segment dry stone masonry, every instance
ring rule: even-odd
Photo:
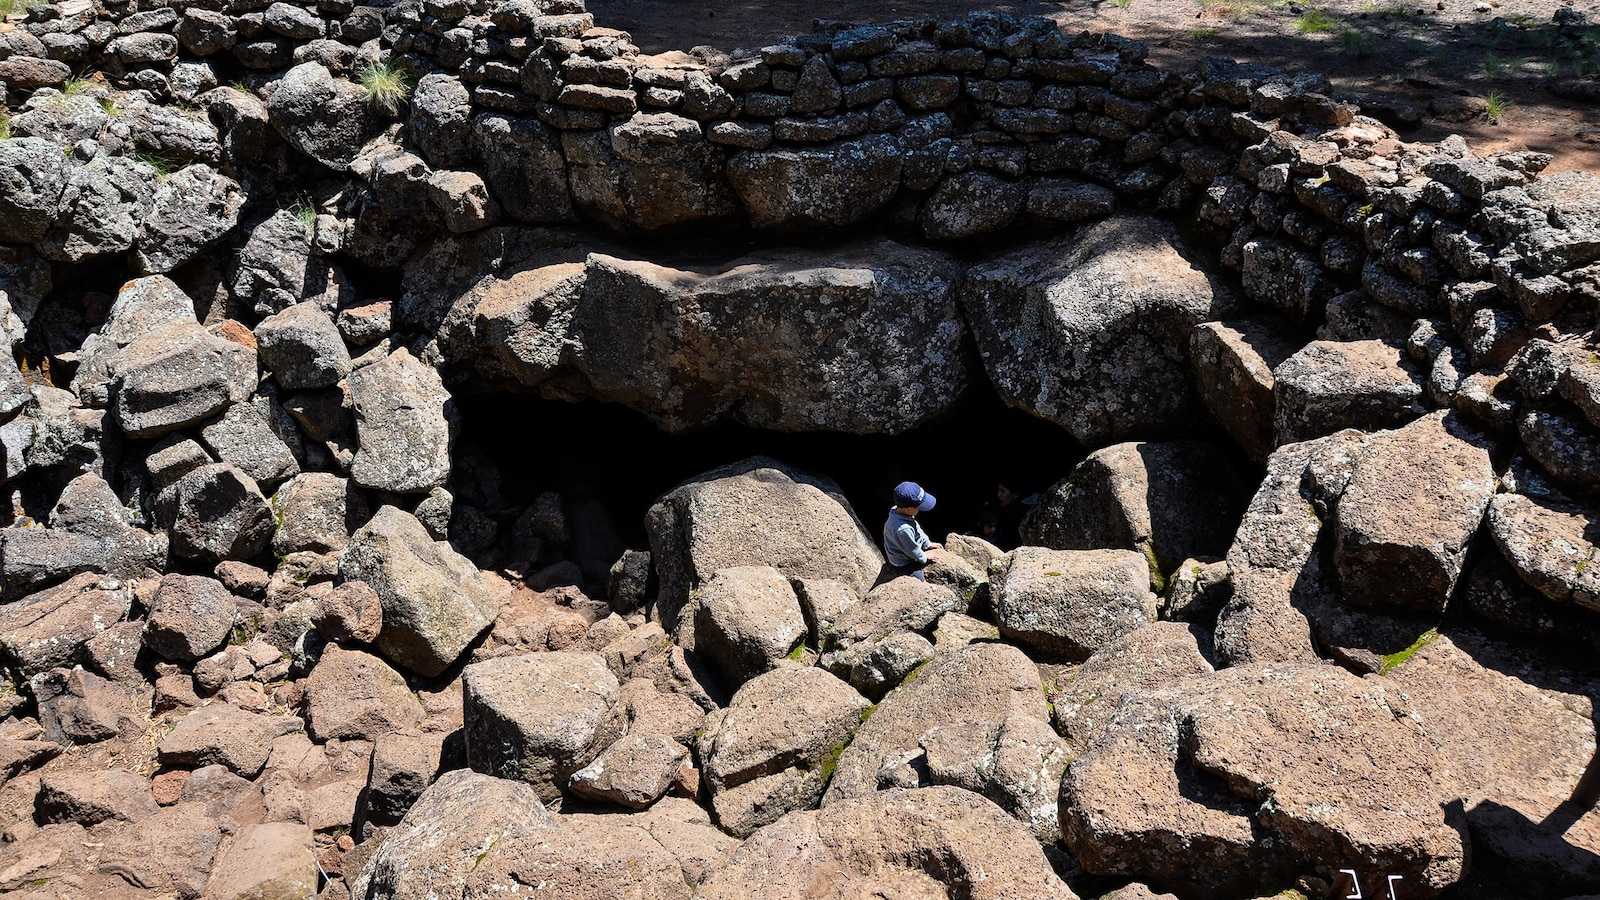
[[[23,898],[460,898],[542,892],[571,897],[1332,897],[1559,899],[1600,894],[1595,648],[1600,647],[1600,180],[1529,151],[1479,156],[1460,138],[1413,144],[1323,78],[1212,58],[1189,72],[1151,66],[1142,42],[982,11],[951,21],[832,22],[763,49],[644,53],[573,0],[61,1],[22,5],[0,23],[0,581],[0,892]],[[623,547],[596,502],[564,489],[513,502],[493,456],[464,433],[460,399],[492,391],[615,404],[672,433],[728,423],[775,431],[898,435],[951,416],[982,393],[1053,424],[1073,447],[1009,550],[955,534],[921,580],[889,577],[872,532],[832,478],[762,456],[703,472],[653,500],[643,546]],[[1582,14],[1561,11],[1557,40],[1580,38]]]

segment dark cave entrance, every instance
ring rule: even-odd
[[[1003,481],[1024,495],[1041,491],[1069,472],[1088,452],[1059,426],[1005,406],[991,391],[974,390],[949,417],[899,435],[860,435],[831,432],[788,433],[724,424],[675,435],[658,429],[641,414],[620,406],[591,401],[572,403],[523,394],[487,393],[456,397],[463,443],[498,467],[505,500],[522,507],[546,491],[560,492],[570,508],[574,501],[595,501],[607,512],[618,535],[629,548],[648,547],[644,523],[649,505],[674,486],[703,472],[759,454],[836,481],[874,539],[890,504],[892,486],[904,480],[917,480],[940,500],[936,508],[923,516],[925,529],[934,540],[975,529],[982,506],[994,498],[997,483]]]

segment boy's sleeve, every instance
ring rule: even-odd
[[[917,533],[918,529],[906,524],[902,524],[895,531],[898,547],[907,555],[920,564],[926,564],[928,560],[924,551],[926,550],[925,538]]]

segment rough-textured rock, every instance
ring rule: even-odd
[[[250,229],[249,236],[239,250],[230,288],[236,297],[260,315],[269,315],[303,302],[315,302],[328,310],[354,299],[354,290],[341,271],[314,253],[313,231],[290,210],[279,210]]]
[[[1558,897],[1600,885],[1600,813],[1571,802],[1587,768],[1592,767],[1594,724],[1588,711],[1596,686],[1592,666],[1539,649],[1518,647],[1467,629],[1451,629],[1415,651],[1384,678],[1412,704],[1441,761],[1454,771],[1472,840],[1473,868],[1501,875],[1525,895]]]
[[[733,156],[727,164],[727,177],[755,228],[778,232],[803,232],[839,230],[865,220],[889,202],[898,187],[903,157],[893,141],[883,137],[873,136],[815,148],[754,150]]]
[[[194,259],[226,236],[235,226],[246,199],[245,192],[237,182],[206,165],[197,163],[183,168],[158,182],[148,211],[142,219],[132,258],[135,266],[142,272],[169,272]]]
[[[563,132],[562,142],[573,199],[579,211],[604,223],[614,230],[651,232],[731,218],[737,207],[732,192],[722,176],[723,150],[706,140],[700,122],[668,112],[639,112],[604,130]]]
[[[441,73],[431,73],[419,78],[410,98],[410,116],[408,125],[412,138],[422,155],[436,168],[449,168],[467,165],[470,159],[472,127],[470,93],[458,77]]]
[[[87,827],[109,820],[136,822],[161,810],[150,791],[148,778],[127,771],[113,769],[78,773],[52,773],[41,778],[35,805],[41,823],[76,822]]]
[[[301,823],[275,822],[247,826],[239,831],[228,845],[220,851],[208,882],[205,896],[219,900],[263,900],[311,895],[318,882],[318,868],[311,829]]]
[[[819,883],[853,895],[944,898],[958,895],[976,899],[1020,896],[1072,900],[1078,896],[1057,878],[1032,837],[992,802],[953,786],[913,790],[891,790],[793,815],[751,837],[723,866],[712,871],[696,891],[699,898],[808,898]],[[786,878],[771,878],[775,871],[784,871]]]
[[[646,808],[664,795],[672,785],[689,753],[688,748],[668,737],[647,733],[630,733],[615,742],[570,779],[570,788],[575,795],[634,809]]]
[[[680,846],[687,841],[721,844],[708,829],[680,814],[654,814],[555,817],[545,810],[529,786],[460,769],[446,774],[423,795],[352,880],[352,898],[372,900],[382,897],[397,900],[453,900],[505,894],[534,887],[566,896],[632,896],[684,900],[689,897],[688,870],[698,871],[721,856],[715,851]]]
[[[1366,436],[1350,430],[1322,438],[1281,447],[1269,458],[1265,478],[1246,511],[1226,560],[1234,593],[1219,615],[1215,636],[1218,658],[1229,666],[1253,662],[1318,661],[1305,612],[1300,608],[1317,589],[1319,563],[1314,551],[1323,526],[1323,514],[1303,479],[1313,464],[1347,472],[1354,457],[1361,452]]]
[[[380,736],[416,727],[425,716],[425,711],[407,685],[403,676],[372,655],[330,645],[314,667],[306,686],[308,734],[319,743],[331,740],[374,740]]]
[[[1197,327],[1190,338],[1190,355],[1198,394],[1212,415],[1255,461],[1264,462],[1275,446],[1273,436],[1275,410],[1273,370],[1300,348],[1300,344],[1283,323],[1267,320],[1235,320],[1226,322],[1207,322]]]
[[[691,647],[711,660],[732,685],[738,685],[775,667],[807,634],[798,599],[784,574],[768,566],[738,566],[717,570],[699,589],[693,602],[695,613]]]
[[[249,712],[232,705],[218,703],[193,710],[179,720],[173,730],[164,736],[156,750],[161,764],[193,768],[217,764],[250,779],[261,772],[271,754],[273,738],[298,729],[301,724],[299,719],[284,717],[276,718]]]
[[[58,146],[43,138],[20,137],[0,143],[0,224],[0,239],[8,243],[31,244],[43,238],[57,214],[61,196],[67,182],[67,164]]]
[[[922,783],[916,769],[923,736],[931,729],[954,722],[972,722],[993,729],[1014,713],[1048,723],[1049,715],[1036,666],[1016,647],[997,644],[974,644],[936,655],[917,675],[887,695],[840,756],[824,800],[824,805],[868,794],[887,786],[913,786]]]
[[[82,573],[57,586],[22,598],[0,607],[0,649],[4,649],[7,665],[22,679],[59,667],[70,667],[78,662],[85,643],[125,617],[131,606],[134,593],[119,581],[92,573]]]
[[[1457,419],[1442,413],[1423,418],[1396,431],[1379,433],[1369,438],[1338,501],[1333,556],[1342,594],[1347,600],[1366,605],[1440,613],[1454,590],[1470,545],[1496,486],[1487,440],[1468,431]]]
[[[252,404],[240,403],[232,405],[220,415],[205,423],[200,430],[200,438],[220,462],[232,465],[267,489],[299,473],[300,467],[293,451],[279,436],[269,421]]]
[[[234,626],[237,613],[235,598],[220,581],[209,577],[169,574],[163,576],[147,617],[143,639],[146,646],[164,658],[185,661],[200,660],[225,644]]]
[[[253,479],[232,465],[218,463],[200,466],[179,478],[172,487],[175,506],[174,523],[170,531],[172,550],[175,555],[211,563],[223,560],[248,560],[268,547],[274,530],[272,511]]]
[[[1313,439],[1346,428],[1373,429],[1398,427],[1421,414],[1421,376],[1398,342],[1368,340],[1347,342],[1316,341],[1306,345],[1274,370],[1275,417],[1274,434],[1277,445]]]
[[[821,798],[834,764],[869,709],[871,703],[839,679],[817,669],[790,664],[750,680],[736,692],[726,708],[710,717],[700,739],[700,754],[713,804],[722,827],[745,837],[788,812],[812,808]]]
[[[1052,718],[1059,732],[1078,748],[1086,747],[1095,740],[1127,694],[1157,687],[1185,676],[1211,672],[1213,668],[1206,655],[1210,640],[1196,627],[1170,622],[1154,622],[1139,628],[1099,649],[1080,666],[1063,676],[1051,692]]]
[[[154,198],[158,175],[152,166],[132,158],[120,156],[97,156],[84,165],[70,169],[58,202],[60,210],[45,237],[36,246],[42,256],[55,261],[76,263],[91,258],[130,250],[139,235],[140,223],[148,213]]]
[[[1594,523],[1600,519],[1600,513],[1585,504],[1578,504],[1562,498],[1515,493],[1502,493],[1494,496],[1489,504],[1486,520],[1489,532],[1507,561],[1522,579],[1551,599],[1593,611],[1600,611],[1600,566],[1593,565],[1597,554]]]
[[[199,422],[248,397],[256,381],[256,356],[249,348],[215,335],[191,321],[171,324],[133,340],[110,361],[109,380],[114,398],[112,412],[125,435],[139,439],[152,438]]]
[[[1117,548],[1141,551],[1150,561],[1153,577],[1163,579],[1183,560],[1194,556],[1221,556],[1230,544],[1244,504],[1242,487],[1224,456],[1212,446],[1195,441],[1122,443],[1094,452],[1041,497],[1022,524],[1022,536],[1028,544],[1063,550]]]
[[[366,502],[351,481],[326,472],[307,472],[295,476],[280,486],[270,499],[271,508],[279,524],[273,534],[272,549],[281,556],[300,551],[340,552],[349,544],[350,534],[367,520]]]
[[[374,741],[366,791],[365,814],[373,824],[386,825],[397,823],[401,819],[440,772],[444,735],[434,733],[426,734],[391,733],[380,735]]]
[[[540,224],[572,221],[575,217],[562,154],[560,134],[537,119],[509,116],[494,112],[483,112],[471,121],[471,145],[480,164],[479,170],[495,200],[507,216],[521,222]],[[453,154],[453,130],[445,113],[432,113],[439,121],[437,138],[431,137],[422,146],[425,154],[431,149],[449,155]]]
[[[161,810],[135,823],[108,828],[100,856],[99,872],[120,877],[124,882],[189,900],[203,896],[207,879],[222,837],[221,829],[204,804],[182,802]]]
[[[989,260],[971,269],[960,299],[991,382],[1006,403],[1063,425],[1080,442],[1089,444],[1182,427],[1190,422],[1197,406],[1187,378],[1188,337],[1195,325],[1226,313],[1232,301],[1211,276],[1188,261],[1173,229],[1151,218],[1117,217],[1088,227],[1070,242],[1046,241]]]
[[[769,459],[757,457],[709,472],[666,493],[650,508],[646,523],[661,584],[658,608],[663,626],[675,630],[692,588],[717,570],[742,565],[768,565],[790,577],[836,579],[864,594],[876,579],[882,565],[881,555],[834,483],[804,474]]]
[[[540,798],[551,802],[567,790],[569,778],[623,734],[624,712],[619,702],[619,684],[598,653],[560,651],[499,658],[469,665],[463,675],[468,763],[477,771],[533,784]]]
[[[288,390],[315,389],[334,385],[352,371],[350,357],[342,338],[331,317],[316,304],[307,302],[297,304],[264,319],[254,329],[262,364],[280,386]]]
[[[1448,805],[1457,788],[1403,699],[1378,681],[1359,679],[1335,665],[1237,667],[1187,678],[1125,700],[1101,735],[1067,771],[1061,786],[1061,822],[1067,845],[1086,870],[1102,874],[1121,874],[1173,886],[1188,896],[1219,897],[1266,893],[1301,872],[1319,871],[1331,877],[1339,867],[1398,875],[1415,896],[1433,896],[1460,878],[1465,865],[1464,822]]]
[[[436,676],[455,663],[471,643],[493,623],[499,605],[476,567],[443,542],[435,542],[415,517],[392,506],[384,506],[354,534],[339,560],[339,574],[347,580],[363,580],[382,600],[383,626],[375,645],[388,660],[426,677]]]
[[[352,480],[363,487],[400,493],[425,492],[444,483],[450,474],[450,450],[455,428],[454,405],[436,370],[419,361],[402,348],[375,364],[358,369],[347,379],[356,419],[358,448],[350,468]]]
[[[993,598],[995,613],[1002,635],[1038,651],[1073,659],[1085,659],[1098,648],[1156,619],[1156,596],[1150,591],[1150,569],[1143,554],[1129,550],[1091,550],[1057,551],[1025,546],[1013,551],[998,563]]]
[[[370,134],[374,131],[375,119],[360,86],[334,77],[320,63],[306,62],[291,68],[266,98],[266,104],[272,125],[287,142],[319,163],[334,169],[343,169],[351,163]]]
[[[818,663],[869,696],[880,697],[933,655],[933,648],[927,637],[944,614],[965,609],[959,596],[946,586],[911,578],[895,578],[873,588],[867,595],[838,613],[830,624],[820,629],[819,649],[824,652]]]
[[[681,269],[599,255],[589,257],[581,296],[570,296],[571,312],[554,296],[558,310],[533,343],[560,347],[558,326],[565,325],[567,353],[595,396],[635,408],[670,430],[682,430],[732,418],[754,427],[788,431],[817,430],[896,433],[926,423],[952,407],[968,385],[965,335],[956,310],[954,290],[960,272],[948,256],[880,240],[822,252],[803,250],[768,251],[743,257],[716,269]],[[639,327],[618,330],[618,321],[634,321]]]

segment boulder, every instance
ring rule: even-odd
[[[220,415],[205,423],[200,430],[200,438],[220,462],[233,465],[260,485],[269,488],[299,473],[300,467],[293,451],[278,435],[269,421],[252,404],[240,403],[229,407]],[[266,398],[256,397],[258,402]]]
[[[1230,544],[1244,505],[1243,490],[1225,456],[1210,444],[1187,441],[1121,443],[1094,452],[1043,495],[1022,523],[1021,532],[1025,543],[1060,550],[1125,549],[1141,551],[1149,561],[1153,577],[1163,581],[1185,558],[1222,555]]]
[[[13,596],[55,583],[82,572],[97,572],[121,579],[142,578],[165,567],[167,560],[167,537],[134,527],[130,511],[100,475],[88,472],[72,479],[62,491],[48,518],[48,528],[14,527],[0,530],[0,565],[5,590]]]
[[[469,645],[493,623],[499,605],[477,568],[444,542],[435,542],[415,517],[392,506],[384,506],[354,534],[339,560],[339,573],[346,581],[363,580],[382,600],[383,626],[375,645],[388,660],[425,677],[438,676],[457,661]]]
[[[721,866],[710,872],[695,893],[706,900],[785,900],[814,896],[816,885],[825,884],[848,895],[941,898],[958,896],[979,900],[1008,897],[1073,900],[1078,896],[1059,880],[1031,835],[989,800],[956,787],[933,787],[917,790],[894,789],[826,806],[820,810],[796,813],[752,836]],[[770,877],[780,870],[786,877]]]
[[[531,224],[549,224],[575,221],[575,216],[561,144],[561,134],[535,118],[510,116],[495,112],[482,112],[471,120],[470,144],[478,164],[476,171],[482,176],[491,194],[508,218]],[[427,155],[432,144],[424,143],[421,150]],[[441,135],[439,142],[444,143],[451,139]]]
[[[1430,898],[1459,879],[1465,866],[1464,821],[1449,807],[1457,786],[1399,693],[1372,679],[1361,679],[1334,665],[1240,666],[1188,678],[1125,699],[1104,730],[1067,771],[1061,783],[1060,814],[1066,845],[1087,871],[1161,883],[1196,898],[1264,895],[1301,873],[1333,878],[1341,867],[1400,876],[1409,894]]]
[[[598,653],[558,651],[497,658],[469,665],[462,675],[468,764],[476,771],[530,783],[545,802],[554,801],[568,789],[569,779],[624,733],[624,711],[619,702],[619,683]]]
[[[319,875],[312,830],[304,824],[285,822],[245,825],[218,854],[204,896],[218,900],[254,900],[311,896],[315,891]]]
[[[1156,688],[1183,677],[1214,671],[1208,657],[1210,638],[1197,627],[1173,622],[1151,622],[1100,648],[1081,665],[1067,673],[1049,689],[1052,718],[1058,732],[1079,750],[1095,741],[1126,695]]]
[[[1227,665],[1284,661],[1319,662],[1303,606],[1318,587],[1319,557],[1314,553],[1323,525],[1327,498],[1316,498],[1304,482],[1311,466],[1347,471],[1367,438],[1359,432],[1347,431],[1317,439],[1278,448],[1268,460],[1266,474],[1241,522],[1226,560],[1233,593],[1219,615],[1215,634],[1217,657]],[[1321,510],[1313,501],[1324,500]]]
[[[600,130],[562,132],[561,140],[573,201],[579,212],[619,232],[655,232],[731,219],[737,209],[731,189],[723,178],[724,153],[721,148],[707,141],[700,122],[668,112],[641,112]]]
[[[208,656],[226,643],[234,627],[237,615],[236,599],[221,582],[212,578],[172,573],[162,576],[146,620],[143,641],[149,649],[165,659],[184,661],[194,661]]]
[[[260,715],[223,702],[197,708],[182,717],[157,746],[157,756],[162,765],[193,769],[210,765],[221,765],[245,778],[254,778],[266,766],[275,738],[301,728],[301,719]]]
[[[952,408],[968,386],[965,333],[956,310],[954,291],[960,269],[944,254],[881,241],[828,250],[764,251],[718,267],[689,270],[595,254],[588,259],[582,294],[558,294],[546,303],[568,296],[575,306],[552,317],[535,344],[556,347],[561,339],[551,325],[565,325],[567,352],[594,396],[640,410],[662,427],[677,431],[735,418],[753,427],[785,431],[901,432],[928,422]],[[617,329],[620,320],[637,323],[635,328]]]
[[[185,167],[158,181],[149,209],[141,221],[132,257],[136,270],[149,273],[171,272],[189,262],[222,239],[235,227],[246,198],[245,191],[237,182],[201,162]]]
[[[288,143],[320,164],[336,170],[346,169],[379,123],[360,86],[334,76],[319,62],[305,62],[288,70],[265,99],[271,124]]]
[[[1041,653],[1072,659],[1084,659],[1099,648],[1156,619],[1156,595],[1150,591],[1151,570],[1142,553],[1125,550],[1090,550],[1058,551],[1025,546],[1013,551],[996,564],[993,599],[995,614],[1002,635]]]
[[[630,733],[606,748],[591,762],[572,776],[569,787],[575,795],[632,809],[644,809],[662,797],[673,784],[689,754],[689,749],[669,737],[647,733]]]
[[[420,153],[433,167],[443,169],[467,166],[471,158],[472,112],[470,93],[458,77],[441,73],[423,75],[417,82],[410,99],[408,130]]]
[[[383,617],[381,598],[363,581],[347,581],[335,587],[319,600],[317,608],[313,615],[312,624],[321,636],[331,641],[352,641],[367,644],[375,642],[381,633]]]
[[[161,808],[151,793],[148,778],[124,770],[110,769],[96,771],[48,774],[41,778],[35,803],[36,815],[43,824],[75,822],[86,827],[110,820],[137,822],[158,812]]]
[[[436,370],[419,361],[403,347],[376,363],[357,370],[347,379],[356,421],[358,448],[349,468],[352,480],[362,487],[398,493],[425,492],[443,484],[450,477],[451,445],[456,427],[454,405]]]
[[[376,657],[358,650],[346,650],[331,644],[319,659],[306,684],[307,730],[311,738],[320,743],[332,740],[375,740],[383,735],[414,728],[424,719],[425,711],[400,674]]]
[[[306,390],[333,386],[351,372],[351,360],[342,338],[331,317],[316,303],[305,302],[296,304],[262,320],[254,329],[262,365],[285,390]]]
[[[1600,520],[1600,511],[1560,495],[1538,495],[1523,493],[1499,493],[1490,500],[1486,520],[1489,532],[1508,563],[1524,581],[1552,600],[1591,611],[1600,611],[1600,566],[1593,565],[1597,552],[1596,543],[1600,536],[1595,523]]]
[[[211,333],[191,320],[163,326],[132,341],[110,360],[108,379],[113,397],[112,413],[125,435],[137,439],[152,438],[193,425],[249,397],[256,380],[256,355],[249,348]]]
[[[180,477],[172,486],[175,506],[174,519],[170,532],[172,551],[175,555],[209,563],[225,560],[249,560],[267,548],[274,531],[274,520],[271,509],[253,479],[231,464],[219,463],[203,465]]]
[[[1187,377],[1189,336],[1196,325],[1224,314],[1233,302],[1211,275],[1190,263],[1173,227],[1146,217],[1119,216],[1088,226],[1069,241],[1046,240],[988,260],[970,269],[960,299],[991,382],[1006,403],[1062,425],[1082,444],[1097,445],[1134,435],[1179,429],[1191,423],[1198,407]]]
[[[980,170],[970,170],[942,179],[924,203],[918,215],[918,224],[924,236],[936,240],[961,240],[1002,231],[1014,223],[1021,214],[1028,200],[1026,183],[1006,179]]]
[[[1488,440],[1468,430],[1455,416],[1437,412],[1394,431],[1376,433],[1368,438],[1337,504],[1333,557],[1343,598],[1358,604],[1432,613],[1442,612],[1457,583],[1470,545],[1496,487]]]
[[[798,472],[771,459],[756,457],[703,474],[663,495],[648,511],[646,525],[661,584],[658,607],[663,626],[675,632],[692,588],[720,569],[744,565],[769,565],[788,577],[836,579],[864,594],[882,569],[882,557],[837,486],[830,481]]]
[[[94,257],[124,252],[132,248],[140,233],[140,226],[151,210],[159,175],[151,165],[129,157],[102,155],[68,171],[64,188],[56,201],[58,211],[46,235],[35,245],[40,254],[53,261],[75,263]]]
[[[1398,341],[1365,340],[1348,342],[1318,341],[1309,343],[1274,369],[1275,420],[1273,437],[1277,445],[1308,440],[1348,428],[1371,430],[1398,427],[1422,414],[1422,377]]]
[[[815,668],[787,665],[749,680],[735,693],[725,709],[717,711],[708,720],[699,740],[700,755],[713,805],[722,827],[744,838],[789,812],[813,808],[820,801],[835,763],[871,708],[870,702],[837,678]]]
[[[374,740],[363,809],[366,820],[378,825],[396,824],[413,805],[441,770],[444,735],[436,733],[413,734],[391,733],[378,735]]]
[[[136,823],[120,824],[103,829],[104,846],[100,853],[99,873],[119,877],[125,883],[179,898],[195,898],[204,896],[207,878],[222,838],[221,828],[203,804],[183,802],[160,810]]]
[[[141,713],[133,709],[138,696],[123,685],[114,683],[90,673],[79,667],[69,669],[59,668],[34,676],[28,683],[38,708],[38,720],[46,738],[66,745],[89,744],[139,732],[143,727],[140,723]]]
[[[991,740],[1007,718],[1018,714],[1048,725],[1049,714],[1036,666],[1016,647],[998,643],[976,643],[937,654],[913,677],[887,695],[841,753],[823,801],[824,806],[892,786],[926,786],[924,736],[940,727],[961,723]],[[993,750],[992,740],[973,743],[981,754]],[[998,791],[1004,785],[990,784]]]
[[[1600,433],[1581,417],[1564,415],[1544,410],[1534,410],[1519,418],[1517,430],[1527,454],[1552,476],[1571,486],[1592,491],[1600,487]]]
[[[726,169],[727,177],[753,225],[757,230],[787,233],[810,233],[842,230],[867,219],[891,201],[899,185],[903,157],[894,139],[875,135],[817,147],[751,150],[730,157]]]
[[[669,852],[676,830],[695,828],[692,839],[720,843],[709,829],[651,814],[555,817],[544,809],[529,786],[460,769],[441,776],[394,829],[351,881],[351,896],[360,900],[457,900],[513,892],[534,885],[562,896],[632,896],[687,900],[690,894],[684,858],[697,869],[709,862],[691,847]]]
[[[60,210],[60,201],[68,179],[68,165],[59,147],[50,141],[33,137],[18,137],[0,143],[0,243],[32,244],[43,238]]]
[[[837,613],[830,624],[820,629],[819,649],[823,651],[819,664],[870,697],[878,698],[897,685],[916,668],[932,656],[933,646],[928,639],[939,620],[946,614],[967,608],[958,595],[946,586],[905,577],[890,580],[873,588],[867,595]]]
[[[727,679],[735,687],[777,666],[806,637],[806,628],[797,597],[785,575],[768,566],[737,566],[715,571],[696,593],[693,630],[686,635],[681,628],[679,642],[710,659]]]
[[[58,667],[70,667],[78,663],[87,642],[122,619],[131,608],[134,592],[119,581],[92,573],[82,573],[59,585],[0,606],[0,650],[4,651],[7,667],[23,680]]]
[[[1560,897],[1600,886],[1600,812],[1573,801],[1592,764],[1595,725],[1587,710],[1600,686],[1588,661],[1538,647],[1516,645],[1467,628],[1450,628],[1431,641],[1425,641],[1384,677],[1395,692],[1404,691],[1441,761],[1454,772],[1472,841],[1473,869],[1500,876],[1526,896]]]
[[[1274,320],[1234,320],[1225,322],[1209,322],[1199,325],[1190,336],[1190,355],[1196,389],[1202,401],[1213,416],[1255,462],[1264,463],[1274,447],[1273,433],[1275,417],[1273,370],[1300,348],[1300,343],[1285,324]]]
[[[230,288],[235,298],[259,315],[271,315],[303,302],[314,302],[327,311],[346,305],[355,298],[355,290],[341,270],[315,254],[313,230],[290,210],[279,210],[250,228],[248,237],[238,251]]]
[[[365,500],[351,481],[326,472],[306,472],[295,476],[280,486],[269,500],[273,513],[280,525],[273,533],[272,544],[274,552],[282,556],[301,551],[340,552],[348,545],[351,533],[368,518]]]

